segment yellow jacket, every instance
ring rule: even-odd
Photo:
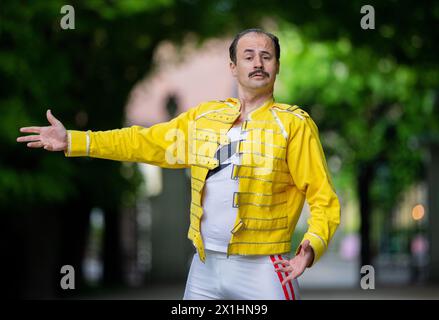
[[[309,227],[302,240],[309,240],[315,254],[313,264],[317,262],[325,251],[340,221],[340,206],[328,172],[316,125],[306,112],[295,106],[278,103],[271,99],[250,113],[241,126],[241,132],[248,131],[246,139],[239,142],[237,147],[241,157],[241,164],[233,166],[232,177],[239,180],[238,192],[233,195],[233,202],[238,211],[227,254],[252,255],[269,255],[291,252],[291,239],[306,198],[310,207]],[[143,162],[167,168],[191,168],[191,188],[190,225],[188,234],[199,254],[201,261],[206,260],[200,229],[203,212],[202,203],[203,189],[207,173],[219,165],[214,155],[219,145],[229,143],[227,132],[241,113],[239,99],[230,98],[224,101],[214,101],[202,103],[168,122],[156,124],[148,128],[138,126],[108,131],[68,131],[68,149],[65,153],[67,157],[86,156],[123,161]]]

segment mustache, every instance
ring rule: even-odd
[[[266,72],[262,70],[256,70],[254,71],[250,73],[249,72],[249,77],[251,77],[257,74],[261,74],[267,77],[269,77],[269,73]]]

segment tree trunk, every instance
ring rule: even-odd
[[[429,268],[429,279],[432,283],[439,284],[439,219],[438,215],[439,211],[439,199],[437,195],[439,194],[439,144],[432,143],[430,147],[430,156],[431,154],[430,162],[428,166],[428,188],[429,192],[428,199],[428,205],[429,211],[428,218],[429,228],[428,226],[429,246],[429,255],[430,259]]]
[[[103,286],[115,286],[123,284],[122,259],[121,249],[120,217],[120,213],[117,208],[105,208],[104,211],[105,222],[104,231],[103,256]]]
[[[82,264],[83,263],[89,230],[89,218],[91,209],[91,205],[85,197],[82,197],[81,200],[73,201],[62,208],[62,211],[58,213],[61,233],[59,236],[60,246],[59,245],[58,262],[55,272],[57,276],[56,287],[58,292],[58,296],[62,298],[78,294],[85,288],[85,282]],[[63,265],[69,265],[73,266],[75,273],[75,290],[63,290],[60,286],[60,280],[63,275],[59,273]]]
[[[370,224],[371,208],[370,191],[371,185],[373,178],[374,172],[372,163],[368,162],[364,162],[359,164],[358,171],[358,192],[360,207],[361,227],[360,225],[361,247],[361,266],[368,265],[372,264],[371,263],[370,236]]]

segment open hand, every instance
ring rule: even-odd
[[[314,259],[314,252],[310,244],[309,240],[305,240],[302,244],[300,248],[299,252],[295,257],[290,260],[283,260],[275,261],[273,265],[281,264],[276,270],[278,272],[287,272],[290,274],[283,279],[282,285],[285,285],[287,282],[296,278],[303,274],[303,273],[307,267],[311,266]]]
[[[61,122],[55,118],[52,114],[50,110],[47,110],[46,115],[48,120],[51,125],[43,127],[24,127],[20,128],[20,132],[27,133],[35,133],[38,135],[32,135],[22,136],[17,138],[17,142],[28,142],[27,146],[31,148],[43,148],[50,151],[65,151],[67,148],[67,131]]]

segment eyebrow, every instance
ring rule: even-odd
[[[245,49],[244,52],[245,53],[250,52],[248,53],[253,53],[256,51],[252,49]],[[262,49],[261,53],[271,55],[271,53],[267,51],[263,50]]]

